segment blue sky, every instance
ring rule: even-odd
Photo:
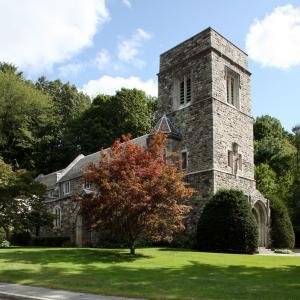
[[[17,0],[0,0],[0,35],[1,39],[0,60],[13,62],[23,70],[28,78],[34,79],[43,74],[50,79],[60,78],[64,81],[69,81],[90,94],[101,93],[111,93],[122,86],[144,88],[148,93],[156,94],[156,76],[159,65],[159,54],[165,51],[209,26],[214,28],[242,49],[249,53],[249,64],[252,75],[252,88],[253,116],[269,114],[280,119],[286,129],[291,130],[292,126],[300,122],[300,1],[262,0],[258,1],[216,0],[207,1],[197,0],[45,0],[27,0],[26,4]]]

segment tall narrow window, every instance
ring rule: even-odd
[[[228,166],[231,167],[233,166],[233,151],[229,150],[228,153]]]
[[[68,182],[64,182],[63,187],[64,194],[69,194],[70,192],[70,181],[66,181]]]
[[[192,85],[191,78],[188,76],[184,76],[182,80],[179,81],[179,105],[184,105],[190,103],[192,99]]]
[[[188,166],[188,154],[186,150],[183,150],[181,153],[181,168],[182,170],[186,170]]]
[[[191,79],[189,78],[187,78],[186,83],[186,102],[190,102],[191,100]]]
[[[227,101],[228,103],[238,108],[239,108],[239,75],[233,71],[227,68],[226,71],[226,83]]]
[[[60,228],[61,226],[61,208],[58,206],[57,205],[54,209],[54,228]]]
[[[91,189],[91,183],[85,179],[84,186],[85,189]]]
[[[184,89],[185,91],[184,85],[185,87],[184,81],[181,81],[180,84],[180,104],[184,104],[185,102],[185,94]]]

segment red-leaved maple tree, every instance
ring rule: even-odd
[[[90,165],[85,171],[84,178],[95,187],[90,195],[83,196],[76,198],[81,204],[81,212],[87,224],[94,230],[108,230],[121,234],[128,244],[131,254],[135,254],[135,246],[138,239],[145,236],[149,236],[155,240],[171,240],[174,233],[184,229],[183,219],[190,209],[189,205],[182,204],[193,195],[193,189],[187,186],[183,179],[184,173],[178,169],[176,164],[168,162],[165,157],[165,145],[167,140],[164,134],[157,133],[152,138],[147,148],[130,142],[130,136],[123,137],[123,143],[118,139],[110,149],[101,151],[99,165]]]

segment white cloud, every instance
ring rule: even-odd
[[[75,76],[79,74],[84,69],[82,64],[74,63],[71,63],[63,65],[59,67],[58,68],[59,76],[65,78],[71,76]]]
[[[98,69],[102,70],[110,63],[111,59],[110,53],[105,49],[103,49],[99,51],[96,56],[95,63]]]
[[[271,14],[267,14],[264,19],[255,21],[251,26],[246,38],[246,48],[251,58],[265,67],[275,67],[281,69],[286,69],[296,65],[300,64],[300,8],[297,8],[291,5],[284,5],[286,6],[277,7]]]
[[[123,4],[124,4],[128,7],[131,8],[131,6],[132,6],[130,1],[128,0],[122,0]]]
[[[116,91],[121,89],[122,87],[131,89],[134,88],[140,89],[146,92],[146,94],[153,96],[157,96],[157,82],[151,79],[144,81],[138,77],[132,76],[127,78],[119,77],[113,77],[105,75],[95,80],[91,80],[85,84],[83,86],[82,90],[89,95],[93,97],[99,94],[106,94],[113,95]]]
[[[138,28],[134,34],[128,39],[122,40],[118,45],[118,57],[121,61],[133,63],[135,66],[139,67],[143,67],[145,63],[143,63],[145,62],[137,57],[140,53],[140,47],[141,49],[143,43],[151,38],[151,35],[142,29]]]
[[[77,53],[84,47],[92,45],[92,41],[95,34],[102,24],[109,19],[109,14],[105,5],[105,0],[91,0],[87,1],[83,0],[28,0],[24,1],[16,0],[0,0],[0,37],[1,41],[0,54],[0,60],[5,61],[12,62],[22,69],[32,73],[44,70],[50,70],[55,63],[61,63],[68,60]]]

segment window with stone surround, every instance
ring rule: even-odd
[[[48,197],[50,198],[54,198],[54,191],[53,190],[48,192]]]
[[[177,104],[178,107],[188,105],[192,100],[192,84],[191,77],[190,75],[186,75],[177,80],[177,84],[178,88],[177,92],[177,96],[176,98],[178,99]]]
[[[58,205],[56,206],[55,206],[53,211],[54,215],[54,219],[53,222],[54,228],[61,228],[61,209]]]
[[[240,106],[239,101],[239,92],[240,78],[239,74],[230,69],[226,67],[225,66],[226,82],[226,91],[227,103],[234,106],[239,109]]]
[[[181,153],[181,169],[183,170],[187,170],[188,166],[188,154],[187,150],[182,150]]]
[[[84,184],[84,188],[87,189],[91,189],[91,183],[85,179]]]
[[[70,188],[70,181],[67,181],[63,183],[63,190],[64,194],[69,194],[71,189]]]

